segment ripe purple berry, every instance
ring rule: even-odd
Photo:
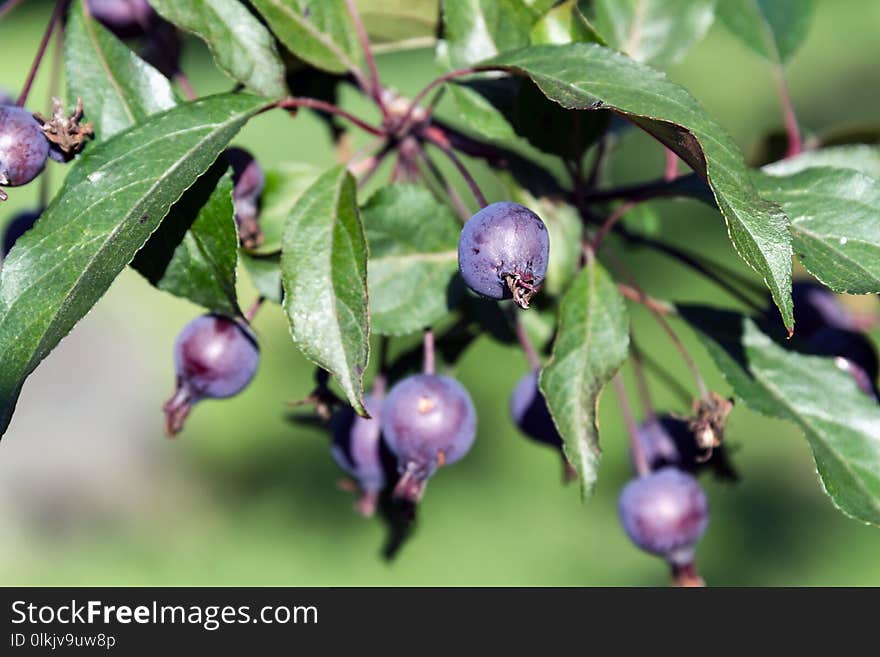
[[[533,212],[524,206],[511,202],[498,202],[485,207],[470,218],[462,230],[458,247],[459,267],[465,282],[474,291],[483,296],[495,299],[512,299],[523,308],[528,307],[530,299],[540,288],[545,277],[549,259],[549,234],[542,220]]]
[[[250,330],[236,320],[221,315],[208,314],[199,317],[187,324],[178,336],[174,348],[174,360],[177,379],[177,387],[175,393],[164,406],[167,433],[172,436],[182,430],[184,422],[193,405],[203,399],[210,398],[217,399],[231,397],[242,391],[254,377],[259,363],[259,349],[255,338]]]
[[[364,418],[356,414],[351,407],[346,407],[336,412],[331,420],[331,425],[333,432],[332,455],[338,466],[356,480],[362,494],[355,507],[365,517],[373,515],[381,492],[385,486],[386,478],[381,452],[381,400],[373,395],[366,395],[364,399],[365,406],[372,418]]]
[[[16,242],[22,235],[32,228],[41,214],[41,211],[26,211],[15,215],[11,221],[6,226],[3,237],[2,256],[5,258],[9,253]]]
[[[855,321],[852,315],[840,302],[836,294],[821,285],[807,281],[794,282],[792,289],[792,294],[796,329],[800,337],[807,339],[823,328],[830,327],[840,329],[855,329]]]
[[[876,384],[880,365],[876,351],[870,339],[858,332],[836,328],[824,328],[816,333],[810,341],[810,346],[815,353],[834,357],[838,368],[849,373],[863,392],[871,397],[878,398]]]
[[[664,465],[673,465],[677,466],[681,464],[681,456],[675,440],[664,422],[659,417],[639,424],[636,430],[636,438],[645,458],[647,464],[652,470]],[[695,442],[692,435],[691,442]]]
[[[156,20],[156,15],[147,0],[87,0],[88,9],[93,17],[118,36],[125,38],[139,36],[148,32]]]
[[[510,397],[510,411],[513,421],[523,434],[535,441],[552,447],[559,451],[563,462],[563,474],[564,480],[569,481],[577,477],[576,471],[568,462],[563,451],[563,441],[554,423],[545,399],[538,386],[538,372],[530,372],[521,378],[517,383]]]
[[[0,106],[10,106],[15,104],[15,100],[5,89],[0,89]]]
[[[32,114],[23,108],[3,105],[0,109],[0,186],[20,186],[32,181],[44,168],[49,151],[49,144],[39,124]]]
[[[265,177],[263,171],[258,162],[251,153],[241,148],[231,147],[226,150],[225,154],[233,173],[235,217],[239,232],[241,242],[247,248],[255,248],[263,241],[263,235],[258,222],[260,197],[265,185]]]
[[[466,455],[474,441],[476,433],[476,413],[469,394],[461,384],[449,377],[430,374],[420,374],[403,379],[392,388],[383,406],[381,423],[382,433],[389,448],[397,457],[398,469],[402,476],[394,490],[394,495],[415,503],[421,498],[427,479],[441,466],[454,463]]]
[[[704,492],[695,477],[671,467],[665,467],[657,471],[632,481],[624,488],[619,500],[619,515],[626,533],[636,546],[647,552],[663,557],[675,566],[685,566],[693,562],[696,545],[706,530],[709,516],[708,502]]]

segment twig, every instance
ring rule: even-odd
[[[283,109],[292,109],[304,107],[337,115],[347,120],[369,133],[377,136],[384,137],[387,133],[382,129],[371,125],[345,110],[331,103],[312,98],[304,97],[289,97],[277,102],[274,106]]]
[[[431,125],[420,134],[423,138],[438,148],[452,163],[456,168],[471,190],[481,209],[489,204],[486,199],[475,180],[465,166],[457,156],[441,131],[434,129]]]
[[[627,298],[643,305],[653,313],[664,315],[672,315],[676,314],[675,308],[665,302],[654,298],[646,294],[641,290],[635,287],[618,282],[617,286],[622,295]]]
[[[476,69],[470,68],[464,68],[443,75],[433,80],[420,91],[416,95],[412,100],[409,108],[398,123],[400,133],[404,133],[412,128],[412,117],[416,109],[422,101],[433,89],[442,84],[455,78],[462,77],[476,73]]]
[[[448,200],[464,223],[471,217],[471,213],[456,189],[450,184],[439,168],[420,144],[417,152],[431,174],[432,174],[444,191]]]
[[[632,414],[631,406],[625,389],[621,374],[619,373],[614,376],[613,382],[616,394],[629,437],[630,447],[632,454],[633,460],[637,473],[640,477],[644,477],[650,473],[650,467],[643,449],[638,437],[638,430]]]
[[[35,57],[23,88],[16,103],[18,107],[23,107],[26,102],[39,68],[56,25],[59,21],[69,1],[70,0],[57,0],[54,9],[41,40]]]

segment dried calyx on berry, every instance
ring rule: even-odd
[[[22,108],[13,106],[0,106],[0,187],[14,187],[24,185],[30,182],[42,172],[49,154],[49,144],[38,122],[31,113]],[[6,200],[7,194],[0,189],[0,200]]]
[[[532,298],[539,290],[545,277],[549,260],[549,234],[542,220],[528,208],[513,202],[499,202],[488,205],[470,218],[462,230],[458,247],[459,268],[466,284],[475,292],[483,296],[495,299],[513,299],[521,308],[527,308]]]
[[[199,317],[189,323],[179,334],[174,347],[174,359],[176,375],[176,392],[163,407],[166,417],[166,431],[169,436],[173,436],[182,430],[185,420],[194,404],[203,399],[218,399],[231,397],[239,393],[250,383],[256,372],[259,362],[259,350],[255,336],[243,323],[223,315],[210,314]]]
[[[693,412],[691,417],[687,418],[689,428],[695,438],[698,448],[703,451],[702,461],[711,457],[713,450],[722,446],[728,416],[733,407],[733,400],[724,397],[714,392],[709,392],[707,396],[693,401]]]
[[[419,374],[402,380],[393,386],[382,408],[381,428],[386,443],[397,459],[400,478],[394,490],[394,496],[413,502],[419,501],[423,494],[427,479],[441,466],[451,464],[463,458],[471,448],[476,435],[476,412],[469,394],[461,384],[449,377],[430,374]]]
[[[4,260],[17,241],[21,236],[32,228],[41,215],[41,211],[25,211],[15,215],[5,228],[3,236],[2,253]]]
[[[265,177],[263,171],[258,162],[251,153],[244,149],[236,147],[231,147],[225,150],[225,156],[232,169],[234,189],[233,193],[235,218],[241,243],[245,248],[252,249],[260,245],[264,238],[259,222],[260,198],[265,186]]]
[[[726,447],[722,444],[715,447],[710,454],[699,446],[687,420],[671,414],[666,414],[647,420],[636,427],[636,439],[647,464],[652,471],[665,466],[671,466],[693,473],[708,469],[720,480],[737,481],[739,477],[728,456]]]
[[[535,441],[555,448],[560,454],[563,464],[563,481],[571,481],[577,478],[577,472],[565,457],[563,449],[563,440],[558,431],[547,406],[546,401],[538,386],[538,372],[530,372],[521,378],[517,383],[510,397],[510,411],[513,421],[523,434]]]
[[[46,138],[50,143],[50,155],[52,159],[63,163],[72,160],[77,154],[83,150],[88,139],[95,137],[92,122],[80,123],[84,116],[83,100],[79,98],[74,112],[68,116],[62,102],[59,98],[53,98],[53,114],[51,118],[47,118],[36,112],[34,116],[41,126]]]

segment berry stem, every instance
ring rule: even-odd
[[[634,340],[631,340],[631,349],[638,352],[643,366],[650,369],[656,377],[662,380],[663,384],[677,396],[684,405],[689,405],[692,400],[690,393],[681,383],[677,377],[672,374],[662,365],[656,360],[651,357],[643,350],[637,346]]]
[[[244,318],[248,324],[252,324],[256,316],[263,305],[266,299],[264,296],[259,296],[252,304],[244,314]]]
[[[471,214],[463,200],[456,189],[452,186],[439,168],[420,143],[417,154],[424,163],[430,174],[434,177],[441,188],[450,204],[455,210],[463,222],[467,221]]]
[[[178,70],[174,74],[173,79],[177,82],[187,99],[191,101],[197,100],[198,96],[188,77],[183,72]]]
[[[632,454],[635,467],[639,477],[647,476],[650,472],[650,467],[637,435],[637,428],[622,377],[619,372],[613,379],[616,394],[629,437],[630,447]]]
[[[54,9],[39,45],[38,49],[22,90],[16,103],[18,107],[24,107],[47,48],[50,39],[53,33],[55,28],[68,4],[70,0],[57,0]]]
[[[666,181],[671,181],[678,177],[678,165],[679,157],[670,149],[665,147],[665,165],[663,179]]]
[[[615,209],[607,218],[600,227],[593,238],[592,249],[594,252],[598,251],[602,241],[609,231],[611,231],[627,212],[638,204],[634,201],[626,201]]]
[[[283,109],[289,110],[304,107],[337,115],[344,118],[365,131],[376,136],[384,137],[387,133],[381,128],[373,126],[347,111],[331,103],[312,98],[304,97],[289,97],[277,102],[274,106]]]
[[[536,372],[541,369],[541,359],[521,319],[521,313],[515,312],[511,312],[517,338],[529,364],[532,371]]]
[[[617,286],[622,295],[627,298],[643,305],[653,313],[664,315],[668,315],[675,314],[675,309],[667,303],[652,297],[644,293],[641,289],[622,283],[618,283]]]
[[[382,97],[382,87],[379,76],[374,54],[372,50],[367,32],[356,6],[353,0],[345,0],[346,8],[354,26],[367,64],[369,75],[369,93],[381,111],[383,118],[387,120],[389,114]]]
[[[432,375],[436,373],[435,339],[434,333],[432,329],[429,328],[424,330],[423,343],[423,373]]]
[[[456,168],[471,190],[477,202],[481,208],[487,207],[488,203],[479,186],[464,164],[457,156],[443,133],[432,126],[430,126],[421,132],[421,136],[440,150],[451,162]]]
[[[4,17],[14,9],[22,4],[23,0],[7,0],[7,2],[0,7],[0,20]]]
[[[680,587],[706,587],[705,581],[698,573],[695,562],[683,566],[671,565],[674,585]]]
[[[654,422],[657,418],[643,366],[642,357],[642,353],[631,337],[630,344],[630,350],[632,357],[633,370],[635,375],[641,404],[645,420],[649,422]]]
[[[790,94],[783,70],[781,66],[776,66],[775,72],[777,92],[782,110],[788,142],[786,157],[792,157],[797,155],[802,152],[803,148],[799,126]]]

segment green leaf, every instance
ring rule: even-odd
[[[780,205],[791,219],[791,230],[795,252],[808,271],[827,286],[839,293],[864,294],[880,292],[880,182],[853,169],[839,169],[828,167],[808,168],[788,176],[770,176],[757,174],[755,178],[763,194]]]
[[[358,69],[362,57],[356,32],[346,8],[344,0],[322,0],[318,3],[311,0],[253,0],[253,4],[267,22],[280,41],[295,55],[318,68],[335,73],[343,73]]]
[[[765,173],[777,176],[788,176],[813,167],[829,167],[855,170],[873,178],[880,180],[880,147],[872,145],[858,144],[854,145],[835,146],[804,152],[794,157],[780,160],[761,168]]]
[[[156,287],[200,305],[211,311],[234,315],[240,314],[235,287],[239,239],[234,219],[232,179],[226,161],[221,158],[175,203],[168,215],[137,255],[132,265]]]
[[[437,32],[439,15],[438,0],[360,0],[357,4],[363,22],[374,47],[382,52],[388,52],[394,46],[403,47],[408,43],[419,43],[423,45],[433,39]]]
[[[625,53],[637,61],[663,67],[680,61],[690,49],[702,40],[714,20],[716,0],[593,0],[594,14],[592,23],[610,46]]]
[[[800,46],[806,37],[815,7],[815,0],[718,0],[717,14],[722,23],[751,50],[773,63],[783,65]]]
[[[262,254],[277,253],[281,251],[284,228],[289,216],[303,194],[317,179],[322,172],[318,167],[304,163],[283,163],[265,171],[265,186],[261,198],[260,225],[265,240],[251,253]]]
[[[65,34],[65,54],[68,95],[70,99],[83,98],[86,102],[87,119],[93,123],[97,139],[106,139],[153,114],[173,107],[177,103],[169,80],[158,71],[141,59],[130,49],[99,23],[86,17],[83,2],[78,1],[71,8]]]
[[[607,45],[603,38],[582,12],[579,6],[578,0],[565,0],[549,10],[531,27],[530,41],[533,45],[544,44],[562,44],[574,42],[592,42]]]
[[[734,313],[699,307],[682,307],[681,314],[696,330],[705,343],[711,356],[739,397],[755,410],[769,416],[792,421],[801,427],[811,447],[823,486],[837,508],[847,515],[867,523],[880,524],[880,407],[875,400],[861,392],[850,375],[835,366],[833,359],[804,355],[782,347],[761,331],[750,319]]]
[[[793,326],[791,291],[791,241],[785,216],[772,204],[760,198],[751,181],[741,153],[731,138],[706,112],[686,89],[670,81],[663,73],[637,63],[609,49],[593,44],[535,46],[499,56],[481,65],[491,69],[502,68],[511,72],[529,76],[549,98],[570,109],[593,109],[601,107],[622,115],[653,136],[675,152],[709,183],[721,212],[727,223],[729,235],[739,255],[764,278],[786,326],[791,330]]]
[[[558,332],[550,361],[543,369],[540,378],[540,386],[559,432],[563,438],[566,457],[578,469],[584,498],[591,494],[596,481],[600,456],[598,425],[598,401],[604,386],[610,381],[626,359],[629,346],[629,323],[624,301],[611,278],[594,258],[590,258],[563,298],[560,306]]]
[[[457,276],[458,268],[457,247],[461,224],[447,207],[438,203],[425,188],[413,185],[394,185],[378,190],[362,208],[362,217],[370,252],[368,282],[370,294],[370,312],[372,329],[381,335],[402,335],[430,327],[446,315],[461,299],[463,289]]]
[[[284,233],[281,266],[285,308],[294,342],[306,357],[335,376],[351,404],[359,414],[367,414],[363,404],[363,374],[368,361],[370,331],[367,292],[367,246],[357,206],[355,180],[343,165],[326,171],[303,195],[290,215]]]
[[[206,43],[219,67],[235,80],[240,81],[253,91],[271,98],[279,98],[287,93],[284,68],[271,33],[237,0],[150,0],[150,4],[166,19],[186,31],[194,34]]]
[[[250,254],[244,251],[240,255],[240,259],[258,293],[267,299],[278,304],[282,304],[282,287],[280,257],[280,253],[265,255]]]
[[[161,113],[105,142],[90,146],[65,178],[64,185],[34,228],[21,238],[0,271],[0,351],[3,355],[3,366],[0,370],[0,432],[6,432],[23,381],[91,308],[156,229],[173,204],[213,162],[244,123],[267,105],[264,99],[246,95],[225,94],[195,101]]]
[[[532,10],[521,0],[447,0],[442,3],[444,27],[443,39],[437,46],[437,60],[449,70],[466,67],[485,58],[529,44],[531,27],[536,18]],[[488,102],[473,90],[457,85],[449,85],[450,96],[456,107],[459,121],[477,133],[489,139],[512,139],[515,135],[504,116]]]

